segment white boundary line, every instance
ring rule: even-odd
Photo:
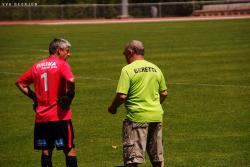
[[[213,84],[209,84],[193,83],[166,83],[169,85],[177,85],[192,86],[196,86],[213,87],[223,87],[240,88],[250,88],[250,84],[249,86],[247,85],[229,85]],[[88,77],[76,76],[76,78],[77,78],[85,80],[96,80],[111,81],[115,81],[114,79],[102,77]],[[8,72],[0,71],[0,74],[17,75],[21,75],[21,73],[12,72]]]
[[[194,83],[167,83],[170,85],[178,85],[193,86],[200,86],[215,87],[230,87],[234,88],[232,87],[239,88],[250,88],[250,84],[249,86],[245,85],[229,85],[215,84],[208,84]]]
[[[21,75],[21,73],[12,72],[8,72],[0,71],[0,74],[4,74],[13,75]]]
[[[34,51],[39,52],[47,52],[47,53],[50,51],[43,49],[25,49],[25,50],[29,51],[33,51],[36,52]],[[18,48],[14,47],[16,48],[11,48],[13,50],[23,50],[23,48]],[[7,49],[5,50],[10,49],[9,47],[8,47],[0,47],[0,49]]]
[[[79,79],[90,80],[102,80],[111,81],[114,80],[110,78],[98,77],[93,77],[95,78],[91,77],[86,77],[76,76],[77,80],[79,77]]]

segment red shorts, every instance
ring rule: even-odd
[[[46,149],[52,149],[55,147],[59,150],[69,149],[75,147],[73,140],[74,140],[74,133],[72,124],[71,120],[67,120],[67,121],[44,122],[35,123],[34,132],[34,149],[39,149],[37,150]]]

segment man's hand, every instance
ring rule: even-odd
[[[126,101],[127,95],[122,93],[117,93],[114,99],[113,100],[112,104],[108,107],[108,112],[112,114],[116,114],[117,110],[118,107]]]
[[[112,106],[109,106],[108,108],[108,112],[112,114],[116,114],[117,110],[118,109]]]
[[[71,98],[66,95],[65,96],[61,96],[61,97],[57,99],[58,103],[61,107],[63,110],[64,110],[70,107],[71,101],[72,103],[72,98]]]
[[[36,111],[36,109],[38,105],[37,100],[36,98],[34,101],[33,99],[33,109],[35,113]]]
[[[35,113],[36,111],[36,109],[38,105],[36,94],[36,93],[30,90],[29,89],[28,95],[33,101],[33,109]]]
[[[71,91],[68,91],[66,95],[62,96],[57,99],[58,103],[61,107],[63,110],[68,109],[70,106],[72,102],[75,95],[74,88],[74,83],[69,83],[71,84],[67,84],[72,86],[70,87]]]
[[[167,98],[168,94],[167,90],[163,90],[165,91],[160,92],[160,103],[163,103],[166,98]]]

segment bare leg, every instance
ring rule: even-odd
[[[66,167],[78,167],[76,155],[76,149],[74,148],[70,149],[68,149],[64,150],[65,155],[66,159]]]
[[[47,149],[43,149],[45,150],[42,150],[41,162],[41,166],[44,167],[52,167],[53,166],[52,163],[51,159],[52,155],[52,153],[53,149],[49,150]]]
[[[137,163],[133,163],[131,164],[127,164],[126,167],[137,167]]]
[[[164,162],[154,162],[152,163],[153,167],[164,167]]]

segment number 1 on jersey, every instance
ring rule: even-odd
[[[42,74],[41,77],[42,78],[44,79],[44,89],[46,93],[48,90],[48,80],[47,73],[46,72]]]

